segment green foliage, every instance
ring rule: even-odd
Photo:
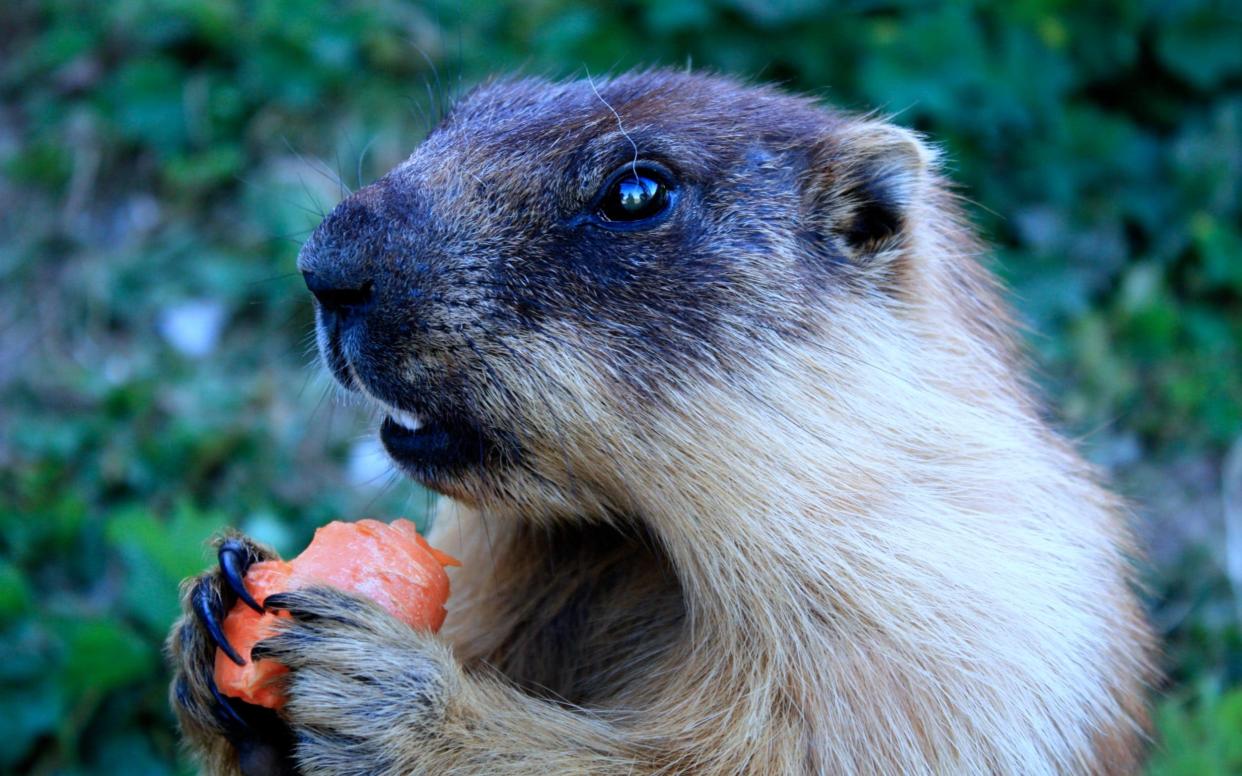
[[[1059,417],[1134,494],[1181,493],[1150,516],[1151,609],[1167,640],[1170,678],[1189,687],[1228,687],[1242,681],[1242,635],[1214,532],[1221,457],[1242,429],[1242,11],[1235,2],[1122,0],[917,3],[900,1],[724,0],[505,3],[437,0],[421,4],[260,0],[18,0],[0,9],[0,235],[0,510],[0,720],[0,770],[77,773],[179,773],[159,646],[177,609],[177,581],[207,564],[206,539],[222,525],[235,524],[289,551],[301,546],[314,526],[340,516],[423,514],[429,499],[403,482],[369,484],[374,455],[359,438],[368,421],[332,397],[306,351],[311,312],[293,266],[298,243],[349,185],[371,179],[404,158],[459,87],[513,68],[572,77],[650,64],[718,69],[818,93],[845,109],[886,111],[939,141],[1016,297]],[[1152,774],[1242,772],[1238,749],[1240,691],[1224,689],[1168,700],[1157,717],[1164,738]]]
[[[1206,686],[1187,696],[1166,700],[1158,707],[1156,718],[1162,737],[1148,765],[1149,776],[1228,776],[1242,772],[1242,692],[1241,688],[1222,693],[1218,688]]]

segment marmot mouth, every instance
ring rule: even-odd
[[[488,458],[491,445],[481,430],[471,424],[428,418],[401,411],[390,410],[380,427],[380,439],[389,455],[402,469],[428,487],[439,490],[447,478],[460,474],[467,469],[484,466]]]

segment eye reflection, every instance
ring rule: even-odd
[[[620,182],[618,188],[621,208],[629,212],[636,213],[644,209],[650,200],[658,194],[659,184],[648,178],[639,177],[626,179]]]
[[[640,170],[628,171],[620,176],[611,185],[599,205],[599,216],[608,222],[636,222],[646,220],[661,213],[669,206],[669,191],[666,183]]]

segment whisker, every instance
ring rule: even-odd
[[[277,275],[248,282],[243,285],[246,287],[251,287],[267,283],[286,280],[299,275],[300,273],[294,272],[289,273],[284,273]]]
[[[331,392],[331,385],[323,387],[320,397],[312,411],[308,419],[306,426],[308,430],[316,426],[314,422],[321,408],[323,407]]]
[[[611,111],[615,118],[620,132],[631,145],[633,149],[632,170],[636,180],[638,179],[637,163],[640,154],[638,146],[626,130],[624,126],[620,115],[614,107],[605,100],[596,87],[595,83],[589,71],[584,64],[584,70],[586,70],[587,80],[596,97]]]
[[[401,478],[399,474],[390,468],[389,470],[381,473],[372,478],[367,482],[361,484],[368,485],[381,478],[387,478],[385,482],[362,509],[363,514],[371,512],[373,508],[380,498],[388,494],[395,485],[397,481]]]
[[[338,191],[338,198],[343,200],[346,195],[347,187],[344,183],[341,171],[341,164],[339,148],[334,147],[334,156],[336,164],[336,171],[335,176],[337,181]],[[348,192],[352,194],[352,190]]]
[[[344,184],[339,175],[333,176],[329,168],[320,161],[307,157],[293,147],[287,137],[282,137],[283,142],[288,151],[296,156],[303,165],[319,175],[329,182],[337,186],[339,190],[349,191],[348,187]],[[317,207],[323,208],[318,202],[317,198],[312,197]],[[304,190],[307,187],[303,181]],[[321,216],[327,214],[321,212]],[[310,195],[309,189],[306,194]]]
[[[378,135],[373,135],[363,148],[357,162],[356,176],[358,189],[364,187],[363,180],[363,167],[368,151],[378,138]]]

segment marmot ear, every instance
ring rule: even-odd
[[[811,218],[818,232],[826,231],[837,235],[855,255],[865,255],[883,249],[889,241],[903,234],[908,229],[912,205],[920,199],[935,164],[935,154],[912,131],[879,121],[866,121],[839,128],[823,140],[813,151],[806,191]]]

